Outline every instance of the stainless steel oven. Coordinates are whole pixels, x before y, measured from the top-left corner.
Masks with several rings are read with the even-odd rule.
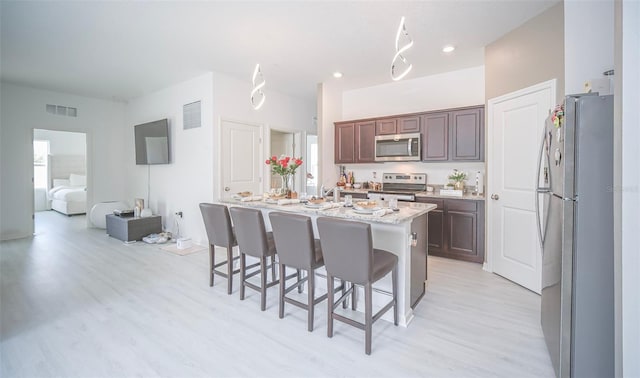
[[[423,173],[383,173],[383,183],[382,190],[368,190],[368,199],[378,199],[387,200],[393,197],[400,201],[415,202],[415,194],[426,190],[427,175]]]
[[[410,133],[406,134],[384,135],[375,136],[375,161],[419,161],[421,158],[421,138],[420,133]]]

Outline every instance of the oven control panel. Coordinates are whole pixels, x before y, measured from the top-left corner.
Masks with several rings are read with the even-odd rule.
[[[426,185],[427,179],[427,175],[424,173],[383,173],[383,184],[413,184]]]

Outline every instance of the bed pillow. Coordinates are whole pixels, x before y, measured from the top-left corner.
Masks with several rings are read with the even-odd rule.
[[[70,174],[69,179],[71,187],[72,186],[86,186],[86,175]]]
[[[68,186],[70,185],[70,183],[69,179],[53,179],[53,187]]]

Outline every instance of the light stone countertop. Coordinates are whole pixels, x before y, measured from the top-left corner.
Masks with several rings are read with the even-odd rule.
[[[484,194],[477,195],[473,195],[471,190],[467,190],[462,197],[446,195],[439,194],[440,189],[444,186],[438,186],[434,185],[434,192],[429,192],[425,191],[416,193],[416,197],[428,198],[447,199],[473,200],[480,201],[486,200]],[[345,189],[341,191],[341,196],[345,194],[367,194],[369,189]]]
[[[342,202],[338,207],[334,207],[326,209],[310,208],[302,204],[297,204],[279,205],[275,203],[268,203],[264,201],[242,201],[230,198],[218,201],[226,204],[253,208],[268,209],[273,210],[305,214],[333,217],[385,224],[398,224],[410,221],[415,218],[430,211],[435,209],[437,205],[411,202],[399,202],[399,210],[380,216],[369,214],[362,214],[355,212],[353,208],[344,207]]]

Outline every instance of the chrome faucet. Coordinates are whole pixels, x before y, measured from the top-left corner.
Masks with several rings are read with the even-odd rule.
[[[325,191],[324,185],[322,185],[320,189],[320,193],[323,198],[329,195],[330,193],[333,197],[333,202],[339,202],[340,196],[340,190],[338,186],[336,186],[330,189]]]

